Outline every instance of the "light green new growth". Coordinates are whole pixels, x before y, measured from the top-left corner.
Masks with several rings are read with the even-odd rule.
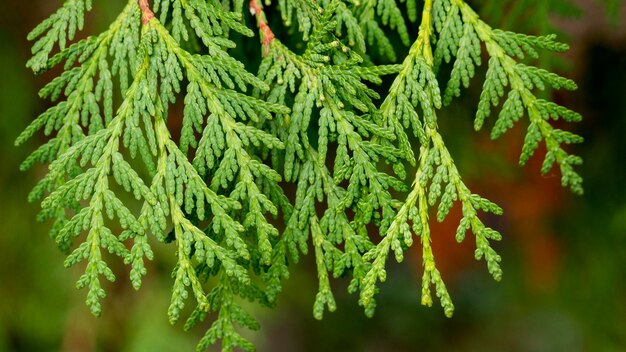
[[[480,220],[481,211],[501,215],[502,208],[471,191],[464,181],[438,127],[437,113],[454,100],[479,72],[476,67],[489,57],[474,125],[479,131],[496,109],[491,135],[495,139],[525,117],[529,121],[519,164],[525,164],[543,142],[546,146],[543,173],[559,164],[563,186],[582,194],[582,180],[573,167],[582,160],[566,152],[562,145],[583,141],[578,135],[552,127],[550,120],[580,121],[580,114],[537,96],[537,89],[576,89],[573,81],[532,65],[540,50],[560,52],[568,49],[551,35],[536,37],[491,28],[462,0],[425,0],[421,10],[414,0],[402,4],[392,0],[341,1],[278,0],[272,13],[266,13],[258,0],[251,0],[248,7],[259,33],[262,58],[257,76],[249,72],[250,65],[233,58],[230,49],[258,41],[247,25],[243,1],[163,0],[131,0],[105,32],[66,45],[83,26],[84,12],[92,7],[91,1],[70,0],[28,35],[35,42],[29,66],[38,74],[63,63],[63,72],[40,91],[40,95],[57,103],[35,119],[15,141],[18,146],[41,131],[50,138],[27,158],[21,166],[24,171],[37,163],[49,164],[49,170],[29,195],[30,201],[42,199],[40,220],[53,219],[51,236],[67,254],[66,267],[83,262],[85,270],[76,287],[87,288],[87,304],[95,315],[100,315],[105,291],[102,277],[112,282],[116,277],[108,265],[116,256],[129,266],[132,285],[138,290],[147,271],[146,260],[155,260],[151,245],[155,240],[170,244],[177,263],[172,270],[173,289],[168,314],[171,324],[188,315],[184,328],[189,330],[215,312],[216,317],[198,345],[199,352],[220,341],[222,350],[255,348],[238,333],[238,327],[258,329],[258,324],[240,303],[245,300],[273,307],[293,264],[312,248],[320,284],[312,310],[317,319],[336,308],[330,277],[352,275],[349,291],[358,295],[368,317],[374,314],[378,282],[387,279],[386,263],[391,252],[399,263],[416,239],[422,244],[422,304],[432,306],[432,286],[447,316],[453,315],[454,306],[436,262],[431,244],[440,234],[430,232],[430,215],[443,222],[453,206],[462,207],[456,238],[461,243],[469,230],[475,240],[475,259],[484,259],[494,280],[502,279],[501,258],[490,245],[502,236]],[[303,50],[294,50],[277,38],[268,25],[268,16],[280,16],[284,25],[298,29],[306,45]],[[373,65],[377,58],[396,62],[398,52],[390,33],[411,49],[400,65]],[[387,74],[394,80],[383,98],[376,87]],[[440,88],[442,66],[452,69],[446,85]],[[183,107],[182,118],[173,114],[171,106],[179,101]]]

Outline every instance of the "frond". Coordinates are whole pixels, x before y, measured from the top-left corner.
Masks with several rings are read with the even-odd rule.
[[[20,146],[41,133],[49,138],[23,161],[21,170],[48,163],[46,173],[29,194],[29,201],[41,200],[39,220],[53,220],[50,236],[67,255],[65,266],[83,265],[84,272],[77,280],[77,288],[87,288],[86,303],[95,315],[101,315],[106,286],[101,278],[114,282],[113,260],[128,264],[131,286],[138,290],[147,271],[146,260],[157,260],[151,246],[156,239],[175,252],[168,319],[174,325],[191,309],[183,328],[187,331],[211,317],[208,329],[196,348],[199,352],[219,343],[223,351],[255,349],[239,330],[260,328],[243,301],[274,307],[293,265],[310,252],[315,258],[318,286],[312,308],[315,319],[337,308],[331,279],[350,276],[349,293],[357,293],[367,316],[374,315],[379,283],[387,279],[387,259],[392,254],[399,263],[418,239],[421,246],[422,304],[432,306],[434,291],[448,317],[455,307],[436,263],[432,244],[441,234],[431,233],[431,215],[444,222],[455,205],[463,213],[455,235],[458,242],[464,241],[468,232],[474,237],[476,260],[483,259],[494,280],[502,278],[501,259],[491,244],[503,236],[483,222],[481,213],[502,214],[503,209],[469,189],[439,129],[438,115],[482,73],[479,67],[486,58],[486,73],[473,126],[480,130],[490,116],[496,114],[490,136],[497,138],[526,117],[529,121],[519,164],[525,164],[543,141],[547,148],[542,170],[545,174],[558,163],[564,185],[581,194],[583,181],[573,167],[583,161],[565,150],[563,145],[583,142],[579,135],[553,127],[550,120],[581,121],[581,115],[538,94],[554,89],[576,90],[576,83],[551,71],[552,66],[542,61],[545,51],[562,52],[569,48],[553,35],[533,36],[492,28],[463,0],[425,0],[420,17],[416,0],[312,1],[277,0],[271,9],[272,23],[258,0],[251,0],[246,10],[242,0],[131,0],[104,32],[73,41],[92,5],[90,0],[69,0],[30,33],[34,54],[27,64],[37,74],[57,67],[60,73],[41,89],[39,96],[54,102],[15,139]],[[257,23],[261,58],[241,58],[252,50],[232,50],[250,43],[256,32],[245,25],[253,20]],[[280,41],[269,26],[281,20],[287,31],[277,36],[298,39]],[[540,12],[545,16],[562,0],[550,0]],[[442,67],[451,69],[445,87],[440,87]],[[413,23],[420,20],[417,40],[411,37]],[[526,6],[507,4],[514,10]],[[380,61],[401,64],[375,65]]]
[[[483,43],[490,58],[475,121],[475,128],[480,129],[491,112],[491,106],[498,106],[502,97],[507,95],[491,134],[494,139],[502,135],[526,114],[530,122],[519,164],[524,165],[534,152],[541,141],[545,142],[547,149],[542,172],[547,173],[556,162],[559,166],[561,171],[561,182],[564,187],[568,187],[575,193],[579,194],[583,192],[582,179],[573,167],[583,161],[578,157],[570,154],[562,148],[562,144],[577,143],[583,140],[577,136],[560,137],[546,117],[551,116],[556,119],[562,117],[547,110],[543,100],[537,97],[534,91],[548,88],[575,90],[577,85],[572,81],[543,69],[521,63],[515,59],[522,59],[527,55],[535,58],[539,55],[537,49],[559,52],[568,51],[568,46],[555,40],[555,36],[536,37],[493,29],[480,19],[478,15],[465,2],[458,0],[436,2],[435,14],[435,25],[440,37],[435,57],[440,63],[442,59],[449,63],[455,55],[452,73],[444,97],[444,103],[449,104],[454,96],[459,96],[461,84],[467,88],[475,74],[475,66],[481,63],[481,43]],[[504,87],[508,87],[508,95]]]

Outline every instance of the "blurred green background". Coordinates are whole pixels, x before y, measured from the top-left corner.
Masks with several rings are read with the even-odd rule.
[[[473,261],[471,243],[455,245],[453,221],[434,227],[435,251],[457,308],[454,318],[446,319],[439,307],[425,308],[419,305],[419,260],[412,254],[402,265],[391,263],[389,279],[382,287],[375,318],[364,317],[355,296],[346,293],[346,280],[335,281],[338,310],[317,322],[311,314],[316,285],[316,276],[311,255],[294,268],[276,311],[251,307],[263,326],[260,332],[246,333],[261,351],[626,351],[626,80],[626,33],[625,12],[611,21],[607,17],[600,0],[575,1],[577,9],[552,14],[544,0],[518,1],[532,7],[515,13],[515,1],[473,1],[479,10],[494,26],[533,33],[557,30],[573,49],[556,62],[545,62],[578,82],[581,89],[572,93],[555,93],[556,100],[583,113],[584,123],[569,127],[585,137],[586,143],[572,148],[586,159],[580,170],[585,179],[585,196],[576,197],[561,189],[557,173],[539,176],[541,160],[536,159],[523,170],[516,166],[524,130],[519,126],[500,141],[489,141],[487,132],[473,133],[471,119],[481,87],[476,83],[440,117],[441,129],[471,188],[502,205],[506,215],[486,220],[501,230],[505,239],[496,246],[503,258],[504,278],[500,284],[492,281],[483,264]],[[41,141],[33,140],[25,147],[15,148],[12,143],[19,132],[50,103],[38,99],[37,91],[51,76],[36,77],[25,67],[30,45],[25,39],[27,32],[55,9],[59,2],[42,0],[4,0],[0,12],[0,219],[0,351],[191,351],[204,331],[200,327],[190,333],[182,333],[182,326],[169,326],[166,314],[171,283],[168,275],[175,261],[171,249],[155,244],[159,263],[150,263],[148,279],[139,293],[131,289],[124,266],[117,266],[118,282],[108,285],[103,318],[93,318],[84,305],[84,292],[73,288],[81,268],[65,269],[62,265],[64,258],[47,235],[50,224],[35,222],[38,205],[25,202],[28,192],[45,170],[43,165],[23,174],[18,169],[19,162]],[[121,6],[121,1],[95,1],[95,10],[88,16],[87,33],[105,27]],[[549,16],[549,23],[532,16]]]

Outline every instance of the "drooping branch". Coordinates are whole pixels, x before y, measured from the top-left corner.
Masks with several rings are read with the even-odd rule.
[[[422,245],[422,304],[432,305],[433,286],[448,316],[454,307],[436,263],[433,244],[437,236],[430,226],[432,215],[443,222],[454,206],[462,208],[455,238],[461,243],[469,230],[476,238],[475,258],[485,258],[489,272],[499,281],[501,258],[489,244],[502,236],[479,219],[479,211],[500,214],[503,209],[469,190],[464,182],[437,126],[437,112],[467,87],[482,59],[490,57],[474,126],[478,128],[495,109],[501,110],[492,135],[498,137],[528,112],[530,121],[521,160],[526,162],[544,139],[548,148],[544,170],[559,162],[566,183],[578,188],[580,178],[570,168],[581,160],[566,153],[560,145],[582,141],[581,137],[550,126],[549,119],[580,120],[580,115],[548,100],[538,99],[534,92],[547,86],[575,88],[575,83],[540,68],[519,62],[526,55],[536,58],[538,48],[561,52],[567,48],[552,36],[536,37],[494,29],[481,20],[466,0],[370,0],[345,2],[341,0],[280,0],[280,6],[268,7],[260,0],[248,0],[250,13],[257,25],[263,58],[256,76],[245,67],[257,62],[240,61],[228,50],[246,43],[241,36],[254,37],[254,31],[241,21],[239,1],[232,9],[218,1],[182,0],[131,0],[107,31],[74,42],[75,33],[82,28],[92,0],[65,0],[58,10],[30,33],[34,56],[27,65],[38,73],[63,65],[66,70],[42,89],[41,97],[57,102],[33,121],[15,142],[21,144],[41,131],[52,137],[25,160],[23,170],[37,163],[50,163],[49,171],[31,193],[31,200],[43,198],[40,219],[54,219],[51,235],[62,249],[70,252],[65,265],[88,264],[77,285],[88,288],[87,305],[98,315],[105,292],[100,278],[116,279],[104,251],[123,259],[130,267],[130,281],[137,290],[147,269],[143,262],[154,258],[149,239],[174,242],[176,257],[168,316],[175,323],[192,303],[195,307],[185,325],[185,331],[209,317],[213,322],[195,350],[203,351],[218,343],[223,351],[255,349],[238,331],[239,327],[258,330],[258,323],[236,302],[246,300],[273,307],[294,263],[312,247],[319,286],[312,309],[316,319],[336,309],[330,276],[352,276],[349,292],[361,291],[360,302],[369,317],[374,313],[376,293],[387,275],[389,255],[400,261],[412,245]],[[418,7],[423,9],[417,39],[399,65],[375,65],[379,58],[397,62],[394,36],[411,45],[405,19],[419,21]],[[174,132],[167,126],[168,103],[183,106],[182,128]],[[438,66],[443,62],[451,66],[444,100]],[[291,30],[276,40],[268,20]],[[407,160],[415,170],[412,184],[404,182]],[[388,91],[382,76],[397,74]],[[294,53],[280,40],[305,48]],[[406,17],[397,5],[406,3]]]

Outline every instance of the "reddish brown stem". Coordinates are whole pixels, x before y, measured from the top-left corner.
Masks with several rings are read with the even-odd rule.
[[[149,0],[138,0],[138,3],[142,13],[142,23],[145,25],[151,20],[155,17],[154,14],[150,8],[148,1]]]
[[[259,3],[255,0],[250,0],[250,13],[256,17],[257,22],[259,29],[262,44],[263,48],[263,56],[267,56],[269,51],[269,47],[275,37],[273,33],[267,23],[265,17],[263,10]]]

